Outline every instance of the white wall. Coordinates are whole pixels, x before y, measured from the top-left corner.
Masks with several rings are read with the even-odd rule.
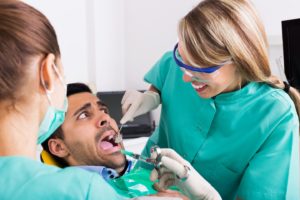
[[[80,81],[87,82],[89,81],[88,72],[88,61],[87,30],[87,22],[86,1],[84,0],[63,1],[57,0],[24,0],[28,3],[38,9],[45,14],[55,28],[58,38],[61,50],[63,64],[67,81],[70,82]]]
[[[180,18],[192,8],[198,1],[194,0],[186,1],[188,0],[180,0],[176,1],[172,0],[163,0],[165,1],[157,0],[148,1],[138,0],[127,0],[124,8],[125,10],[125,75],[126,79],[125,84],[125,88],[142,89],[148,87],[143,81],[143,76],[163,54],[163,53],[172,49],[177,41],[177,24]]]
[[[262,19],[264,20],[266,30],[268,34],[268,35],[278,37],[276,36],[281,36],[281,21],[284,20],[295,18],[300,18],[300,14],[299,10],[300,6],[300,1],[298,0],[252,0],[252,1],[258,10]]]
[[[96,82],[97,88],[102,91],[116,90],[120,90],[125,89],[125,77],[124,72],[125,68],[124,61],[124,45],[125,41],[124,32],[124,1],[120,0],[94,0],[95,7],[95,35],[94,40],[96,48],[96,69],[94,72],[95,80],[90,80]]]

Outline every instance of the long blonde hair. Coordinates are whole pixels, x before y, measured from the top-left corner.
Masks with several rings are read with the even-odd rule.
[[[234,62],[242,78],[243,82],[265,82],[276,88],[284,88],[283,82],[271,75],[268,53],[268,44],[266,35],[263,24],[252,4],[247,0],[204,0],[188,13],[179,23],[179,36],[181,43],[181,47],[185,53],[188,63],[194,66],[207,66],[218,65],[230,60]],[[299,116],[300,106],[300,96],[295,88],[290,88],[288,93],[294,102]]]

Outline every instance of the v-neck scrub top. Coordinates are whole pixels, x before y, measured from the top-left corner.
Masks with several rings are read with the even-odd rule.
[[[114,200],[127,199],[120,196],[114,190],[103,178],[96,173],[88,172],[85,170],[74,167],[68,167],[63,169],[56,167],[43,164],[25,157],[8,156],[6,157],[0,157],[0,199],[3,200],[108,200],[106,199]]]

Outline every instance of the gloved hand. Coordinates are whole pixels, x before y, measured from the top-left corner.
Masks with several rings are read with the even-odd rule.
[[[121,124],[123,124],[127,122],[127,121],[131,121],[137,116],[141,115],[150,111],[158,107],[160,103],[160,96],[157,92],[149,91],[149,90],[144,92],[144,93],[137,91],[131,90],[133,91],[126,91],[126,92],[123,97],[121,102],[122,106],[122,111],[124,115],[120,121]]]
[[[190,163],[185,160],[172,149],[160,149],[160,155],[155,152],[151,152],[151,158],[157,159],[157,156],[161,156],[161,162],[160,166],[154,169],[151,174],[150,178],[153,182],[158,179],[160,181],[154,186],[161,190],[166,190],[169,186],[174,185],[178,186],[181,189],[192,199],[211,200],[222,200],[219,194],[201,175],[192,167]]]

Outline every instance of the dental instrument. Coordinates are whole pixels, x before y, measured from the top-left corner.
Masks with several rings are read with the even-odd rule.
[[[125,124],[121,124],[120,128],[119,129],[118,133],[114,139],[115,143],[117,143],[117,144],[122,142],[123,138],[122,139],[121,131],[124,125]]]
[[[156,159],[149,158],[136,153],[131,152],[126,150],[121,150],[121,153],[128,156],[133,158],[139,161],[141,161],[152,164],[156,166]]]

